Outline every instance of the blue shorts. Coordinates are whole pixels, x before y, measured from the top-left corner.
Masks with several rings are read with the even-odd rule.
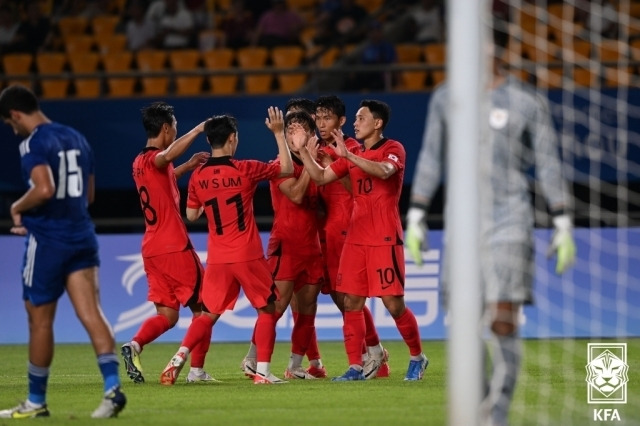
[[[97,243],[84,246],[76,246],[67,248],[53,247],[37,242],[34,235],[30,234],[27,239],[22,271],[23,291],[23,300],[28,300],[36,306],[52,302],[60,298],[65,289],[68,275],[76,271],[93,267],[99,266],[99,257]]]

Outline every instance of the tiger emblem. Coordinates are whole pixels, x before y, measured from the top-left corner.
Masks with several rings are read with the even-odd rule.
[[[609,350],[605,350],[597,357],[593,359],[590,363],[586,365],[587,373],[587,383],[606,397],[610,396],[628,382],[628,365]]]

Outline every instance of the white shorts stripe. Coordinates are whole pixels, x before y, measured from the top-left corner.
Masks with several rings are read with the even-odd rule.
[[[25,286],[30,287],[32,286],[33,274],[34,265],[35,261],[35,257],[37,246],[37,242],[34,236],[30,234],[27,248],[25,266],[23,272],[23,278]]]

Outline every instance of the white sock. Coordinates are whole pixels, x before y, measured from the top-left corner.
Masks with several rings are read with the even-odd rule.
[[[310,365],[315,367],[318,368],[322,368],[323,366],[321,359],[318,359],[314,360],[309,360]]]
[[[185,356],[185,361],[188,358],[190,351],[186,346],[180,346],[178,352],[182,352]]]
[[[130,344],[137,354],[140,354],[142,350],[142,349],[139,343],[135,341],[131,341]]]
[[[202,375],[203,371],[204,371],[203,368],[191,367],[189,371],[197,375]]]
[[[36,409],[43,407],[44,404],[39,404],[32,402],[31,401],[27,399],[25,402],[25,405],[27,408]]]
[[[364,371],[363,370],[363,366],[354,364],[350,365],[349,367],[354,369],[360,372]]]
[[[250,344],[249,350],[246,356],[246,358],[256,358],[257,356],[257,349],[255,344],[251,343]]]
[[[368,352],[370,356],[374,356],[377,358],[381,357],[383,353],[383,348],[381,344],[379,343],[378,345],[372,346],[368,346],[367,348],[367,352]]]
[[[423,358],[424,354],[422,353],[416,356],[410,356],[410,359],[413,361],[421,361]]]
[[[297,354],[291,353],[289,363],[287,368],[290,369],[290,370],[294,368],[301,367],[303,358],[303,356]]]
[[[257,362],[257,365],[256,372],[261,375],[266,377],[270,375],[270,362]]]

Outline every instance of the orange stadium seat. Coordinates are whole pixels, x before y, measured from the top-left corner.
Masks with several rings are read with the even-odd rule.
[[[428,64],[431,65],[445,67],[445,45],[441,43],[433,43],[425,46],[424,51],[424,56]],[[445,73],[444,69],[438,69],[436,70],[431,70],[430,73],[432,81],[434,85],[438,84],[445,79]]]
[[[271,57],[273,64],[277,72],[277,68],[292,68],[300,66],[305,55],[305,50],[298,46],[284,46],[280,47],[274,47],[271,53]],[[296,91],[302,87],[307,80],[307,73],[277,73],[277,79],[280,92],[285,93],[291,93]]]
[[[133,95],[135,87],[135,78],[133,77],[111,76],[110,73],[120,73],[130,71],[132,70],[133,53],[129,51],[122,51],[120,52],[106,53],[101,55],[104,68],[107,74],[107,85],[109,92],[109,96],[116,97],[125,97]]]
[[[397,44],[395,46],[398,62],[399,63],[417,63],[421,61],[423,47],[418,44]]]
[[[227,48],[221,48],[208,51],[202,53],[202,57],[206,68],[211,71],[222,70],[232,70],[232,64],[235,58],[235,51]],[[238,75],[210,75],[209,80],[212,93],[218,95],[226,95],[235,93],[238,80]]]
[[[95,38],[91,35],[70,35],[63,40],[64,48],[65,52],[70,53],[85,52],[89,52],[93,49]]]
[[[138,70],[144,72],[154,72],[166,70],[165,65],[167,61],[167,51],[149,49],[137,52],[136,59]],[[155,96],[160,96],[168,94],[169,79],[168,76],[141,76],[142,92],[144,95]]]
[[[120,21],[120,16],[116,15],[100,15],[93,18],[91,22],[91,30],[94,35],[101,35],[114,34],[116,29]]]
[[[193,49],[185,49],[181,50],[169,51],[169,61],[171,68],[175,71],[191,71],[198,70],[201,57],[200,51]],[[175,77],[176,89],[176,95],[198,95],[202,93],[202,87],[204,79],[203,75],[178,75]]]
[[[249,47],[236,50],[236,56],[239,67],[245,70],[258,70],[266,66],[269,55],[269,50],[263,47]],[[244,89],[246,93],[255,94],[264,94],[270,92],[273,79],[273,75],[260,73],[252,74],[249,73],[244,75]]]
[[[2,62],[4,71],[4,75],[7,84],[21,84],[31,88],[32,83],[31,76],[29,75],[33,61],[33,55],[26,53],[10,53],[2,56]]]
[[[60,79],[67,61],[65,54],[57,52],[43,52],[37,54],[35,59],[37,68],[41,79],[42,96],[45,98],[62,98],[66,97],[69,85],[69,80],[65,77]]]
[[[65,16],[60,18],[57,24],[61,37],[64,39],[71,35],[78,35],[85,34],[89,24],[88,18],[80,16]]]
[[[128,41],[126,35],[122,34],[105,34],[101,35],[94,36],[98,52],[102,54],[108,53],[112,53],[122,51],[127,49],[127,43]]]
[[[94,73],[97,71],[100,60],[99,54],[94,52],[89,52],[85,53],[80,53],[68,54],[69,66],[73,74],[85,74]],[[101,80],[97,77],[81,77],[73,76],[73,82],[75,89],[75,96],[81,98],[94,98],[100,96],[101,92]]]

